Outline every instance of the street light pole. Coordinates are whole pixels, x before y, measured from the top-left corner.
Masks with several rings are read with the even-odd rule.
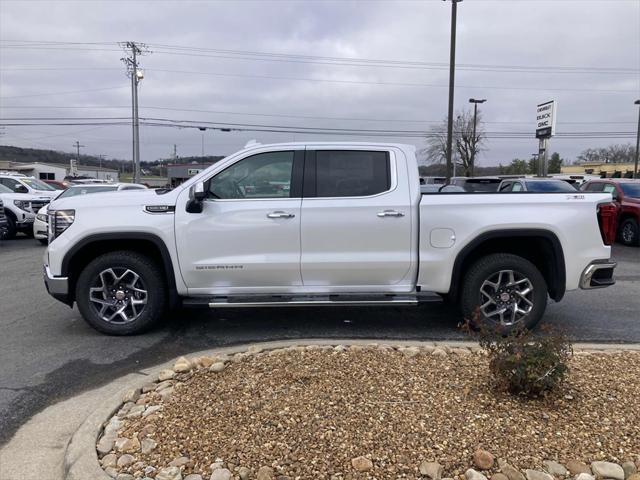
[[[640,98],[633,103],[639,106],[638,119],[637,137],[636,144],[635,156],[634,167],[634,178],[637,179],[638,177],[638,166],[640,154]]]
[[[473,127],[472,144],[470,164],[471,170],[471,176],[475,175],[474,174],[475,161],[476,147],[477,142],[476,141],[477,116],[477,105],[486,102],[486,99],[478,99],[470,98],[469,102],[474,104],[474,112]]]
[[[457,15],[457,3],[463,0],[450,0],[452,4],[451,15],[450,59],[449,80],[449,98],[448,109],[447,132],[446,165],[446,183],[449,184],[451,179],[452,169],[452,146],[454,98],[455,72],[456,29]]]
[[[206,131],[206,127],[198,127],[201,132],[201,157],[204,157],[204,132]]]

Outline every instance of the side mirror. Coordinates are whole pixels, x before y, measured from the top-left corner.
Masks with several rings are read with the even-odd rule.
[[[619,199],[619,196],[617,190],[613,190],[615,191],[612,191],[612,200],[614,200],[615,201]]]
[[[203,210],[203,201],[206,197],[206,194],[204,186],[204,182],[199,182],[190,187],[189,194],[189,200],[186,206],[186,211],[189,213],[201,213]]]
[[[28,188],[21,184],[17,184],[14,189],[15,193],[28,193]]]

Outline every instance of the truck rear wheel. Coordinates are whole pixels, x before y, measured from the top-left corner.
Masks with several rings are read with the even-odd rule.
[[[640,245],[640,228],[637,221],[632,218],[626,218],[621,224],[619,228],[619,238],[621,242],[625,245],[630,246],[636,246]]]
[[[506,334],[523,328],[532,329],[543,316],[547,302],[547,283],[537,267],[524,258],[511,254],[491,254],[476,261],[465,274],[463,287],[460,299],[464,318],[495,328]]]
[[[132,251],[117,251],[104,254],[91,261],[82,271],[78,277],[76,291],[76,302],[83,317],[92,327],[101,332],[112,335],[128,335],[143,332],[159,321],[165,311],[167,294],[163,271],[153,260],[146,256]]]
[[[14,239],[16,236],[17,230],[15,221],[11,216],[7,215],[6,218],[7,222],[7,226],[6,231],[3,237],[3,239]]]

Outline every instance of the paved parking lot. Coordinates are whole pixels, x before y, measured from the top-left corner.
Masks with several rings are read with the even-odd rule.
[[[99,334],[85,324],[76,309],[72,310],[47,296],[41,278],[41,260],[44,248],[32,239],[21,237],[15,240],[0,242],[0,411],[0,444],[4,443],[23,422],[39,410],[55,402],[134,370],[165,361],[183,353],[232,344],[274,339],[318,338],[437,339],[461,339],[465,336],[456,329],[459,318],[452,308],[442,304],[427,305],[417,308],[401,307],[232,310],[216,313],[205,310],[184,310],[174,313],[163,326],[147,334],[134,337],[110,337]],[[561,304],[550,304],[544,322],[563,326],[576,341],[640,342],[640,250],[615,245],[614,257],[619,263],[616,286],[603,290],[569,292]]]

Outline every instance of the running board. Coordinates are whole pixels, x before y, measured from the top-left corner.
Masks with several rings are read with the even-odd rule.
[[[418,295],[317,295],[311,296],[307,295],[241,296],[192,297],[182,300],[185,306],[217,308],[296,307],[331,306],[343,307],[372,306],[414,306],[426,302],[442,302],[441,297],[435,294],[428,294],[422,293]]]

